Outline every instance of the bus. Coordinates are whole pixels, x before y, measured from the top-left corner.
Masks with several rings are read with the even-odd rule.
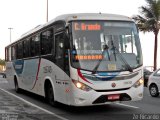
[[[131,18],[125,16],[112,14],[90,13],[79,13],[77,14],[68,14],[59,16],[47,23],[36,27],[23,35],[16,41],[5,47],[6,73],[8,82],[14,84],[15,92],[20,92],[22,89],[39,95],[45,97],[50,105],[55,106],[57,102],[73,106],[84,106],[101,105],[115,102],[128,101],[135,101],[143,99],[143,67],[141,46],[137,26]]]

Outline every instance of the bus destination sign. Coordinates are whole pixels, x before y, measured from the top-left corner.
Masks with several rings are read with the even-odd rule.
[[[77,31],[97,31],[101,30],[101,25],[97,23],[93,24],[89,23],[91,24],[81,23],[74,23],[74,30]]]

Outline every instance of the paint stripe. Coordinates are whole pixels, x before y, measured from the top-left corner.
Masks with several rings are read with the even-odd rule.
[[[56,114],[56,113],[49,111],[34,104],[28,101],[27,101],[20,97],[15,95],[16,94],[11,93],[8,91],[1,88],[0,89],[1,91],[5,92],[10,95],[28,104],[41,110],[51,115],[53,115],[53,116],[58,118],[62,120],[70,120],[68,119]]]
[[[77,74],[78,72],[79,77],[82,77],[80,78],[87,82],[91,84],[93,84],[87,80],[82,74],[80,70],[81,69],[77,69]]]
[[[38,80],[39,70],[40,70],[41,58],[39,58],[38,70],[37,71],[36,80]]]
[[[34,84],[31,90],[34,88],[38,79],[39,72],[40,68],[41,58],[39,58],[38,68],[36,76],[36,79]]]
[[[122,106],[129,107],[133,108],[138,109],[139,107],[128,105],[120,103],[115,103]]]

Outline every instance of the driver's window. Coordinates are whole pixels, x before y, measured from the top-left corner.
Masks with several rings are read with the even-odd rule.
[[[56,49],[56,64],[62,69],[64,69],[64,33],[60,33],[56,35],[55,35]]]

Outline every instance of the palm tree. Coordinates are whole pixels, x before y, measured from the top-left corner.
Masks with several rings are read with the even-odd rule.
[[[160,28],[160,0],[145,0],[147,4],[146,6],[142,6],[139,8],[140,10],[141,15],[137,15],[132,18],[136,21],[136,22],[140,31],[147,32],[153,32],[155,36],[154,51],[154,70],[158,69],[157,68],[157,51],[158,39],[158,35]]]

